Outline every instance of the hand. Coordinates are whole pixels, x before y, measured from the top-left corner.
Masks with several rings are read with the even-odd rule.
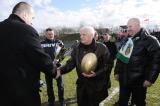
[[[53,63],[56,64],[59,62],[59,59],[54,59]]]
[[[119,81],[119,75],[117,74],[114,75],[115,80]]]
[[[145,80],[143,84],[143,87],[147,87],[145,88],[152,86],[152,83],[146,80]]]
[[[92,70],[90,74],[82,73],[83,76],[89,78],[97,76],[95,75],[97,74],[93,71]]]
[[[55,78],[56,79],[58,79],[61,75],[60,71],[61,73],[61,71],[58,67],[57,69],[57,74]]]

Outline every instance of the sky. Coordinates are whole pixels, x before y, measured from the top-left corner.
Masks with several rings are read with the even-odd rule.
[[[32,5],[34,10],[35,10],[35,18],[33,24],[33,25],[37,30],[41,30],[50,27],[64,26],[67,27],[76,27],[82,25],[91,25],[97,27],[111,27],[115,26],[124,25],[126,24],[128,19],[134,17],[139,18],[143,26],[144,25],[156,25],[154,24],[160,25],[160,7],[159,9],[160,0],[23,0],[27,2]],[[7,18],[11,12],[15,4],[21,1],[21,0],[0,0],[0,21],[1,21]]]

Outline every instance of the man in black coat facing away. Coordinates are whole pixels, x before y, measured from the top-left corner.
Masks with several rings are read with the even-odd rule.
[[[9,18],[1,22],[0,23],[0,35],[1,43],[0,41],[1,48],[0,57],[1,61],[0,72],[0,79],[1,83],[0,92],[0,106],[40,106],[39,84],[40,71],[42,70],[45,74],[51,75],[53,78],[56,74],[55,68],[54,66],[51,59],[44,51],[41,46],[38,33],[36,31],[31,25],[31,24],[33,17],[33,12],[32,8],[28,3],[24,2],[19,2],[13,9],[12,13],[9,17]]]

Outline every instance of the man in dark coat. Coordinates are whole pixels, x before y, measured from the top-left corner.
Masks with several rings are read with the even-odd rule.
[[[50,28],[47,28],[45,32],[45,37],[46,37],[44,41],[41,42],[41,45],[44,49],[46,53],[50,56],[52,60],[57,66],[58,67],[60,67],[61,66],[60,61],[62,61],[64,58],[64,45],[62,41],[58,39],[55,39],[54,30]],[[45,78],[47,86],[48,102],[49,105],[47,106],[55,106],[55,97],[53,87],[53,78],[51,76],[45,75]],[[64,90],[63,77],[61,76],[57,79],[56,79],[58,90],[58,94],[60,105],[60,106],[64,106],[65,105],[64,102]]]
[[[145,100],[146,98],[147,88],[151,86],[156,80],[159,74],[160,64],[160,45],[157,39],[149,34],[145,29],[141,28],[139,19],[135,18],[130,18],[127,24],[128,28],[128,33],[130,37],[129,37],[122,43],[121,48],[117,55],[117,61],[115,69],[115,77],[118,81],[119,79],[120,89],[119,102],[119,106],[128,106],[128,101],[132,93],[132,98],[134,98],[134,102],[136,106],[145,106],[146,104]]]
[[[39,84],[40,71],[43,71],[44,73],[54,77],[56,74],[55,68],[50,57],[46,54],[41,46],[39,36],[35,29],[31,26],[32,21],[33,17],[33,13],[32,8],[28,3],[24,2],[19,2],[13,9],[12,13],[9,17],[9,18],[1,22],[0,23],[0,35],[1,43],[0,41],[1,48],[0,57],[1,61],[0,72],[0,80],[1,84],[0,91],[0,106],[40,106]]]
[[[71,58],[67,61],[66,65],[65,65],[60,68],[59,69],[57,73],[58,75],[60,71],[60,73],[63,74],[70,72],[72,69],[76,67],[76,69],[78,77],[76,84],[77,84],[77,100],[78,106],[99,106],[99,103],[103,100],[108,96],[108,90],[106,89],[108,84],[106,83],[108,78],[107,77],[106,71],[108,59],[110,54],[106,46],[101,43],[96,42],[94,39],[94,29],[91,27],[82,27],[80,30],[80,42],[74,47],[72,52],[71,54]],[[96,55],[97,59],[97,65],[95,68],[95,70],[90,70],[90,73],[86,74],[83,69],[83,66],[81,66],[82,61],[83,57],[87,55],[89,53],[93,53]],[[92,60],[88,60],[86,61],[90,61]]]
[[[106,32],[103,36],[104,42],[103,42],[106,46],[108,49],[110,53],[110,64],[108,70],[108,71],[110,74],[109,75],[109,79],[108,88],[112,87],[111,86],[111,83],[110,76],[112,69],[114,66],[114,60],[116,59],[117,49],[115,42],[111,41],[111,35],[110,35],[107,33]]]

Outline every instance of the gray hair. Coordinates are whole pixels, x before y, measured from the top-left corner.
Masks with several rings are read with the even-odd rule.
[[[130,22],[132,22],[140,26],[140,20],[137,18],[131,18],[127,21]]]
[[[85,26],[81,28],[80,27],[80,31],[84,31],[88,34],[86,35],[91,35],[93,38],[95,34],[95,31],[93,27],[89,26]]]

